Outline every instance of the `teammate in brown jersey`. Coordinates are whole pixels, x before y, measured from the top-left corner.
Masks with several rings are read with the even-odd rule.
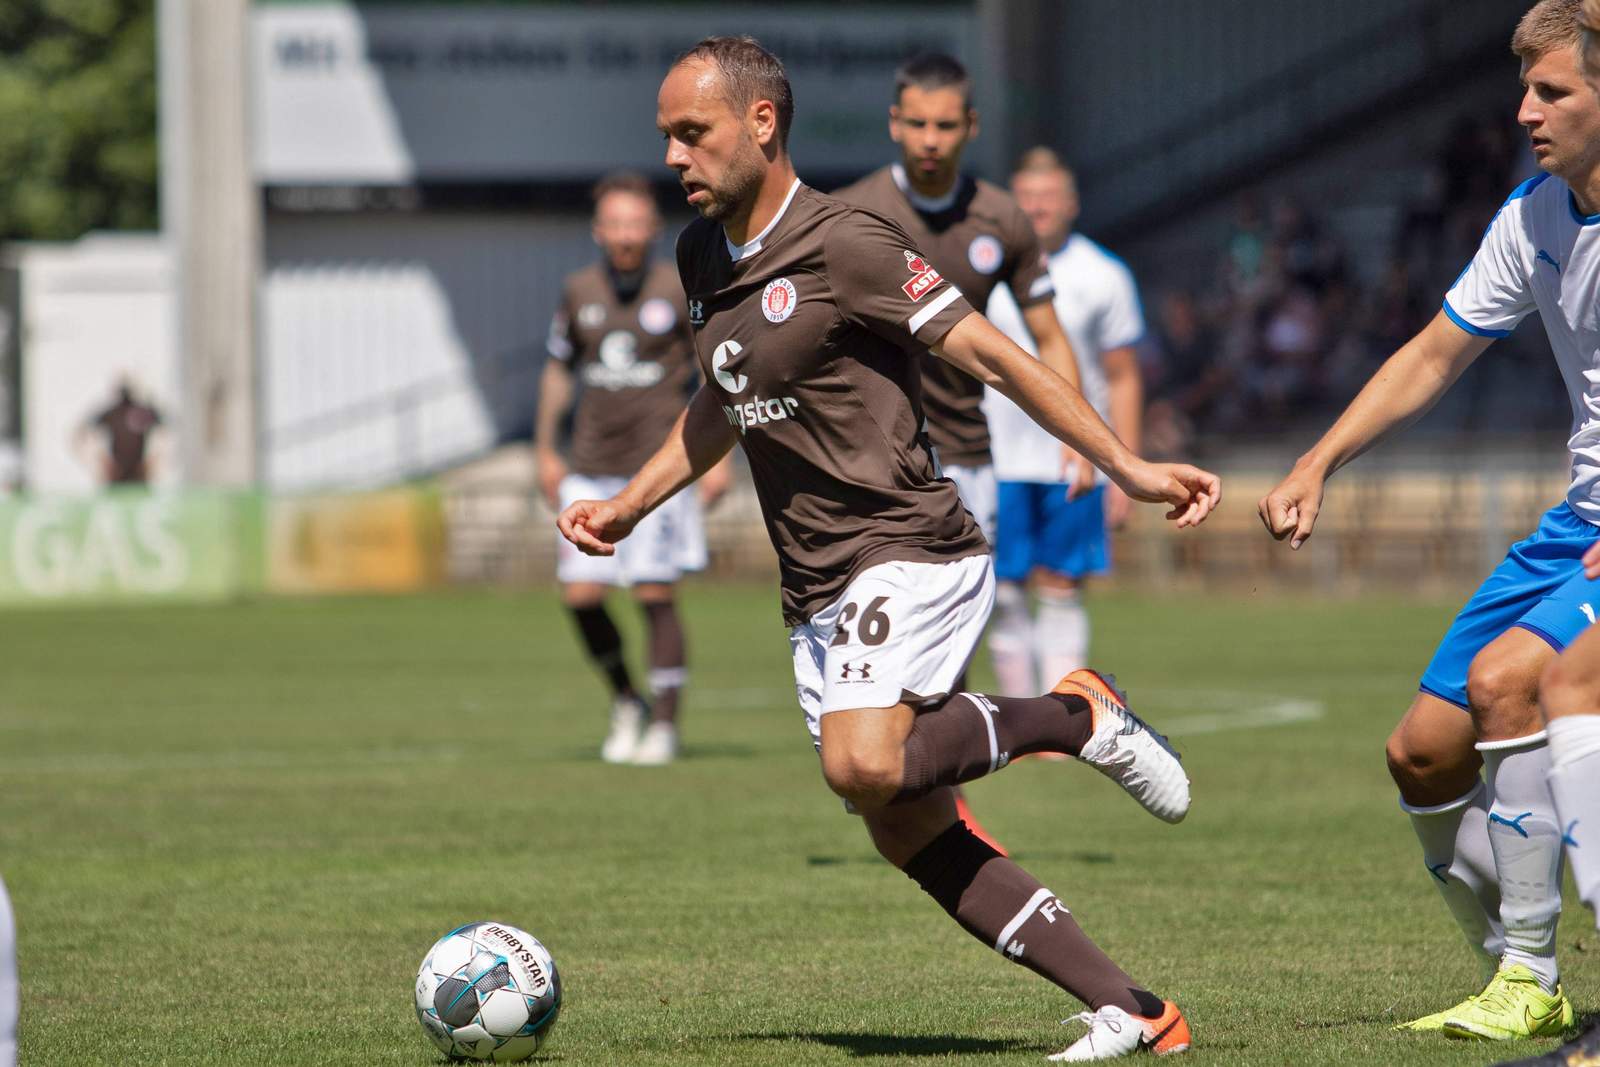
[[[550,333],[535,433],[541,490],[556,511],[574,500],[613,493],[657,450],[681,413],[697,378],[684,298],[675,268],[649,256],[661,228],[652,190],[643,176],[617,173],[600,182],[595,191],[594,239],[603,251],[602,261],[569,275]],[[667,502],[641,525],[623,553],[606,560],[582,554],[564,540],[557,568],[563,597],[589,654],[609,682],[613,693],[610,731],[600,751],[605,761],[657,765],[672,761],[677,751],[677,711],[686,673],[685,638],[675,604],[675,583],[683,571],[701,569],[706,561],[699,500],[687,492]],[[623,641],[603,602],[609,586],[629,586],[648,622],[651,700],[648,715],[623,659]],[[559,424],[570,411],[574,415],[569,467],[555,447]],[[701,483],[701,498],[708,504],[728,486],[726,466]]]
[[[895,103],[889,108],[889,131],[903,158],[834,193],[837,198],[887,217],[899,225],[974,308],[983,309],[996,286],[1004,281],[1017,298],[1027,327],[1045,364],[1077,388],[1077,361],[1052,305],[1054,288],[1042,251],[1029,221],[1009,193],[992,184],[961,173],[963,151],[979,132],[978,112],[971,106],[971,82],[964,65],[949,55],[923,54],[906,61],[895,73]],[[923,362],[923,390],[930,437],[944,473],[956,483],[964,503],[992,543],[997,531],[997,488],[992,462],[989,425],[980,406],[985,395],[982,382],[944,360],[929,358]],[[1060,465],[1065,478],[1078,478],[1076,489],[1085,492],[1093,487],[1093,470],[1063,446]]]
[[[1094,946],[1054,893],[972,834],[955,816],[952,785],[1002,769],[1015,756],[1036,751],[1073,753],[1114,779],[1152,813],[1175,823],[1188,811],[1188,783],[1177,757],[1098,674],[1076,671],[1043,697],[1013,698],[950,692],[979,639],[995,588],[987,545],[950,482],[938,477],[923,427],[920,356],[928,350],[1003,391],[1140,501],[1162,501],[1182,528],[1202,522],[1221,494],[1216,476],[1186,465],[1147,463],[1128,453],[1076,390],[989,325],[893,223],[810,190],[797,180],[785,146],[794,103],[782,65],[750,38],[707,38],[672,65],[658,96],[658,125],[667,139],[666,159],[701,216],[679,240],[678,255],[705,383],[660,450],[612,499],[576,501],[558,519],[562,534],[584,551],[607,556],[659,504],[721,460],[737,440],[745,450],[782,571],[782,598],[801,701],[827,784],[863,817],[877,850],[932,896],[968,931],[1088,1003],[1088,1032],[1058,1057],[1070,1061],[1108,1059],[1144,1048],[1173,1053],[1189,1046],[1189,1029],[1178,1009],[1135,982]]]
[[[834,194],[838,199],[868,209],[897,223],[974,308],[985,308],[994,289],[1003,281],[1018,298],[1024,321],[1046,365],[1078,387],[1078,363],[1053,308],[1054,287],[1032,225],[1011,196],[998,187],[960,172],[964,148],[979,132],[978,114],[971,104],[971,81],[962,63],[947,54],[922,54],[903,63],[895,74],[894,101],[889,110],[889,133],[902,152],[902,161],[880,169]],[[923,395],[929,434],[943,474],[955,483],[963,503],[992,545],[998,532],[998,487],[991,454],[989,424],[980,406],[984,398],[984,384],[953,365],[930,355],[922,361]],[[1092,489],[1094,472],[1062,445],[1056,470],[1081,479],[1075,491]],[[1005,852],[974,816],[962,791],[956,791],[957,815],[984,840]]]

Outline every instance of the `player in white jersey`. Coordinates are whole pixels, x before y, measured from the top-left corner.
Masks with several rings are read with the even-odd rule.
[[[4,882],[0,879],[0,1067],[15,1067],[17,1056],[17,1028],[19,1009],[19,992],[15,948],[15,922]]]
[[[1559,914],[1562,833],[1547,777],[1552,760],[1537,705],[1540,674],[1592,622],[1595,608],[1580,557],[1600,533],[1600,147],[1600,99],[1583,83],[1576,0],[1539,0],[1520,21],[1513,40],[1525,88],[1518,114],[1543,174],[1517,187],[1493,219],[1475,256],[1448,292],[1439,316],[1386,362],[1335,424],[1260,505],[1260,515],[1272,534],[1298,548],[1312,534],[1327,477],[1393,431],[1421,416],[1489,345],[1537,308],[1570,395],[1572,481],[1565,500],[1545,514],[1538,529],[1516,545],[1457,616],[1421,680],[1420,691],[1387,743],[1388,764],[1420,841],[1427,871],[1489,973],[1484,993],[1402,1027],[1487,1039],[1548,1035],[1572,1025],[1573,1010],[1558,984],[1554,935]]]
[[[1600,627],[1590,627],[1545,670],[1540,682],[1540,702],[1553,759],[1549,779],[1572,873],[1581,899],[1600,917],[1600,812]],[[1592,1023],[1583,1034],[1554,1051],[1501,1067],[1580,1067],[1600,1063],[1600,1024]],[[1583,30],[1583,74],[1591,90],[1600,96],[1600,0],[1584,0],[1579,17]],[[1585,572],[1595,595],[1590,604],[1600,604],[1600,544],[1597,540],[1584,555]]]
[[[983,405],[989,420],[1000,507],[995,552],[997,598],[988,645],[1003,694],[1016,696],[1039,690],[1041,677],[1056,677],[1088,663],[1089,621],[1080,596],[1083,581],[1110,570],[1108,525],[1120,525],[1130,509],[1127,497],[1101,474],[1087,493],[1076,494],[1053,438],[1002,393],[989,388]],[[1023,155],[1011,178],[1011,191],[1037,233],[1055,287],[1054,308],[1076,354],[1082,394],[1133,453],[1139,450],[1143,398],[1135,346],[1145,329],[1134,279],[1122,261],[1073,229],[1080,207],[1073,175],[1052,150],[1040,146]],[[1001,285],[991,296],[987,313],[992,322],[1030,353],[1035,351],[1009,288]],[[1038,599],[1037,619],[1029,613],[1029,577]]]

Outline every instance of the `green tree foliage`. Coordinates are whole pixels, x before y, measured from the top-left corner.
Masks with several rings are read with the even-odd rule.
[[[0,0],[0,239],[74,239],[90,229],[147,229],[156,226],[157,186],[155,0]]]

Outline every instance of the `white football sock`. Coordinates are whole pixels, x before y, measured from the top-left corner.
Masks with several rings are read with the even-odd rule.
[[[15,949],[15,922],[4,884],[0,880],[0,1067],[16,1067],[16,1039],[18,1015],[18,985]]]
[[[1032,644],[1032,624],[1026,587],[1021,583],[1010,581],[997,582],[994,611],[991,616],[988,643],[1001,695],[1009,697],[1029,697],[1039,695],[1042,689],[1036,673]]]
[[[1555,934],[1561,908],[1562,837],[1548,780],[1551,763],[1544,730],[1536,734],[1508,741],[1480,742],[1476,746],[1484,758],[1485,776],[1491,798],[1489,836],[1494,853],[1501,896],[1501,919],[1505,932],[1506,948],[1502,963],[1524,965],[1537,976],[1546,992],[1553,992],[1559,979],[1555,955]]]
[[[1034,629],[1034,643],[1044,687],[1052,687],[1065,675],[1088,664],[1089,619],[1077,590],[1068,591],[1041,589]]]
[[[1567,858],[1571,866],[1580,897],[1595,913],[1600,924],[1600,713],[1556,717],[1548,722],[1547,728],[1552,764],[1549,780],[1565,841]]]
[[[1481,781],[1470,793],[1447,804],[1427,807],[1410,806],[1402,797],[1400,806],[1408,815],[1422,848],[1424,863],[1434,884],[1455,919],[1480,966],[1485,984],[1496,968],[1505,947],[1504,932],[1499,921],[1500,895],[1489,831],[1487,790]]]

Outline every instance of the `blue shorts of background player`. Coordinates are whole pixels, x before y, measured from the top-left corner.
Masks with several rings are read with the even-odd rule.
[[[1105,516],[1105,490],[1102,485],[1075,500],[1067,500],[1067,484],[1001,481],[998,487],[998,519],[994,561],[996,578],[1000,581],[1024,582],[1036,567],[1073,578],[1107,574],[1110,569],[1110,548]]]
[[[1468,668],[1476,654],[1511,627],[1522,627],[1548,643],[1558,654],[1595,620],[1595,611],[1600,608],[1600,583],[1584,578],[1581,554],[1600,537],[1600,526],[1584,521],[1564,502],[1545,513],[1534,533],[1511,547],[1502,563],[1493,571],[1458,614],[1421,678],[1420,690],[1466,709]]]

